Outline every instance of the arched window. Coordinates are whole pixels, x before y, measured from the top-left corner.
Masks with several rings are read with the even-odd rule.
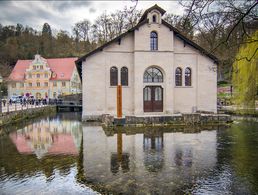
[[[163,77],[162,72],[158,69],[153,67],[148,69],[147,69],[144,74],[144,82],[147,83],[152,83],[163,82]]]
[[[118,69],[115,67],[111,67],[110,70],[110,85],[113,86],[117,86],[118,84]]]
[[[156,23],[156,15],[153,15],[152,18],[152,22],[155,23]]]
[[[185,86],[191,86],[191,69],[187,67],[185,70]]]
[[[126,67],[122,67],[121,70],[121,85],[124,86],[128,86],[128,68]]]
[[[151,50],[158,50],[158,34],[156,32],[152,31],[150,34],[150,46]]]
[[[175,82],[176,86],[182,86],[182,69],[178,67],[176,68],[175,77]]]

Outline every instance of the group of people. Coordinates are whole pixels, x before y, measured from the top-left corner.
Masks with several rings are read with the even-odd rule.
[[[50,105],[61,104],[63,100],[55,98],[53,99],[47,98],[49,97],[43,98],[36,98],[38,99],[34,98],[30,97],[31,98],[22,97],[21,99],[20,97],[18,101],[14,101],[11,99],[8,100],[4,99],[2,101],[4,107],[8,105],[7,104],[8,102],[10,106],[11,106],[16,103],[18,103],[23,106],[30,105],[37,105],[35,106],[42,105]]]

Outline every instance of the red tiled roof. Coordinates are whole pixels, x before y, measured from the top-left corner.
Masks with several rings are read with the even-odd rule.
[[[71,134],[58,134],[54,136],[54,139],[51,147],[48,149],[47,154],[51,155],[55,154],[56,155],[78,155],[78,151],[74,142],[74,140]],[[24,154],[22,153],[28,154],[32,154],[33,152],[33,147],[32,149],[30,145],[29,147],[29,139],[26,139],[26,135],[19,134],[16,132],[9,135],[12,141],[16,146],[17,149],[19,153]]]
[[[75,61],[79,58],[55,58],[51,59],[46,59],[49,66],[52,72],[56,73],[56,77],[55,78],[51,78],[51,80],[70,80],[72,76],[73,71],[76,66],[75,65]],[[24,80],[24,77],[26,69],[29,68],[30,63],[34,60],[18,60],[16,64],[9,77],[9,80],[16,81],[20,81]]]
[[[73,155],[78,155],[78,152],[73,139],[72,135],[68,134],[57,134],[57,136],[54,136],[53,144],[52,145],[48,150],[48,154],[56,154]]]
[[[12,141],[16,146],[17,149],[19,153],[24,153],[31,154],[33,152],[31,148],[30,148],[24,135],[15,133],[13,133],[9,135]]]

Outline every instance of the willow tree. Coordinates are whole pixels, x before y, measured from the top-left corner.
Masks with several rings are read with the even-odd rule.
[[[255,99],[257,98],[258,80],[258,48],[257,44],[258,40],[258,29],[252,36],[247,39],[245,44],[240,48],[233,65],[233,80],[232,80],[234,88],[234,98],[236,105],[240,108],[241,112],[248,113],[255,113]]]

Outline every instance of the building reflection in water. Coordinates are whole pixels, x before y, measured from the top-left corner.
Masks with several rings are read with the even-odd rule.
[[[163,150],[163,132],[151,132],[151,131],[148,133],[144,133],[143,138],[144,164],[147,170],[153,172],[158,171],[161,169],[162,169],[164,163]]]
[[[174,160],[176,165],[179,166],[191,167],[192,165],[192,158],[193,158],[191,149],[182,150],[181,148],[177,148],[175,152],[175,158]]]
[[[123,153],[123,138],[122,133],[118,133],[117,136],[117,152],[115,153],[111,153],[111,172],[114,174],[118,173],[120,168],[121,168],[124,173],[129,171],[129,153]]]
[[[112,132],[105,132],[101,126],[83,126],[83,167],[85,178],[89,182],[106,186],[114,193],[141,194],[172,194],[177,190],[182,190],[185,186],[194,182],[195,178],[201,177],[205,177],[207,173],[216,165],[216,147],[217,141],[216,134],[216,130],[210,131],[203,131],[195,133],[153,131],[152,129],[134,134],[130,131],[126,132],[126,130],[122,133],[112,134]]]
[[[24,154],[30,154],[34,153],[39,159],[46,155],[78,155],[78,150],[80,145],[81,135],[81,123],[78,121],[64,120],[63,118],[62,121],[58,118],[41,120],[32,124],[28,125],[22,129],[12,133],[9,135],[12,141],[15,145],[19,153]]]

